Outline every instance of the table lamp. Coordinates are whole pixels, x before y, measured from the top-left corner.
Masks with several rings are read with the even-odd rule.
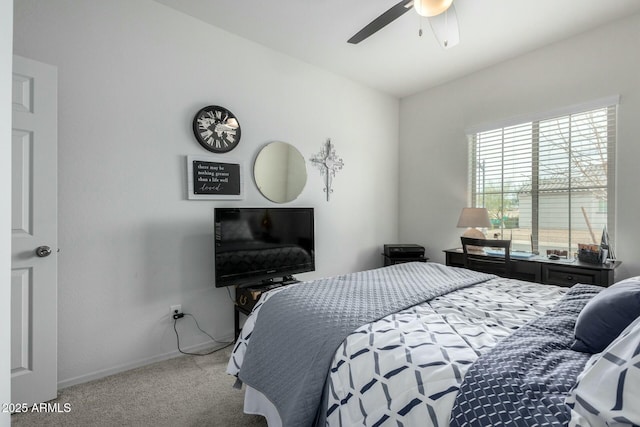
[[[457,226],[459,228],[463,228],[467,227],[467,229],[462,235],[462,237],[466,237],[480,239],[485,239],[486,237],[484,233],[475,227],[488,228],[491,226],[487,209],[485,208],[463,208],[458,221]]]

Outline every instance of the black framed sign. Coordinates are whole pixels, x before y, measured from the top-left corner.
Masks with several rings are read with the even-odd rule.
[[[187,163],[188,187],[188,198],[192,200],[239,200],[243,198],[243,183],[242,164],[239,162],[231,161],[209,156],[187,156]]]

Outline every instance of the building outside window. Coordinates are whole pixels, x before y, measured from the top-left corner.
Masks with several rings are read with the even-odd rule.
[[[599,244],[604,230],[607,230],[612,243],[614,230],[615,184],[615,150],[617,100],[608,100],[604,106],[573,107],[572,111],[471,133],[469,137],[470,145],[470,184],[471,206],[488,208],[492,226],[486,236],[512,240],[512,248],[546,254],[546,250],[567,250],[570,256],[576,252],[578,243]]]

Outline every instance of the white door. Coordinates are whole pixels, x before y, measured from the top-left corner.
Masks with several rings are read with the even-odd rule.
[[[13,403],[38,403],[53,399],[57,394],[57,68],[14,55],[13,63],[12,128],[12,264],[11,287],[11,394]]]

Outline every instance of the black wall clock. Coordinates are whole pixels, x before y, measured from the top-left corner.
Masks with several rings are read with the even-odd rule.
[[[203,108],[197,112],[193,120],[193,128],[194,134],[198,142],[207,150],[217,153],[222,153],[230,151],[237,146],[240,140],[241,134],[240,124],[234,115],[230,111],[223,107],[211,105]]]

